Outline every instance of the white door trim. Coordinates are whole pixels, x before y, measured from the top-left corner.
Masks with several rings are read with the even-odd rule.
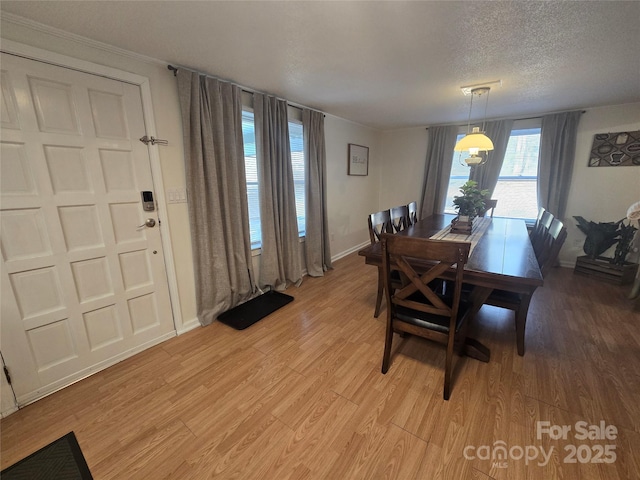
[[[157,136],[154,118],[150,83],[147,77],[63,55],[9,40],[2,39],[0,51],[59,66],[128,83],[139,86],[142,100],[143,113],[146,129],[146,136]],[[170,226],[166,206],[160,160],[157,144],[149,147],[150,163],[154,187],[154,192],[158,207],[158,215],[162,222],[161,239],[164,252],[164,259],[175,330],[179,334],[191,329],[183,324],[170,232]]]

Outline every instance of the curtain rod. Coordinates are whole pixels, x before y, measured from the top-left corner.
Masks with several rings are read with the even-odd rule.
[[[234,84],[239,86],[243,92],[253,94],[257,93],[258,94],[269,95],[269,94],[252,89],[249,88],[224,79],[190,69],[182,67],[178,67],[185,70],[200,74],[210,78]],[[292,102],[286,99],[276,97],[286,102],[290,106],[301,110],[306,109],[320,113],[321,113],[326,117],[325,112]],[[174,77],[177,76],[178,68],[170,64],[167,65],[167,69],[173,72]]]
[[[544,116],[556,113],[562,113],[567,111],[556,111],[542,114],[535,116],[522,118],[518,117],[506,117],[491,119],[486,120],[491,122],[494,121],[509,120],[520,121],[536,119],[542,118]],[[453,123],[448,124],[444,124],[439,126],[464,126],[463,124]],[[581,114],[587,113],[587,110],[581,110]],[[426,130],[429,130],[429,127],[425,127]]]

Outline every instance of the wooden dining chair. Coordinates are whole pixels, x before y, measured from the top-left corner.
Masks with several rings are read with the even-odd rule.
[[[383,233],[394,233],[391,224],[390,210],[385,210],[376,213],[370,214],[368,218],[368,225],[371,244],[379,242]]]
[[[387,317],[385,343],[381,373],[386,374],[390,365],[391,350],[394,333],[415,335],[447,345],[444,374],[444,400],[450,399],[452,366],[454,350],[462,346],[465,338],[465,330],[471,311],[467,303],[461,301],[461,291],[464,266],[468,259],[470,243],[442,241],[386,234],[382,236],[382,264],[387,304]],[[453,295],[441,296],[433,287],[441,276],[451,268],[455,268],[455,282],[453,286]],[[391,282],[391,268],[398,268],[410,281],[404,286],[394,291]],[[427,271],[419,275],[410,264],[408,258],[413,262],[417,259],[426,262]]]
[[[548,241],[547,237],[549,233],[549,229],[554,219],[553,213],[545,210],[541,216],[540,221],[530,237],[533,248],[537,259],[540,255],[544,246]]]
[[[541,222],[542,218],[543,215],[546,210],[544,207],[539,207],[537,218],[531,233],[533,233],[539,226]]]
[[[409,221],[409,213],[407,205],[401,205],[390,209],[391,224],[392,224],[394,232],[398,232],[410,226]]]
[[[546,233],[543,246],[540,254],[537,258],[543,277],[555,266],[560,250],[566,240],[567,234],[567,229],[559,219],[554,218]]]
[[[535,239],[539,235],[539,231],[541,227],[542,218],[546,210],[544,207],[539,207],[537,217],[534,226],[526,225],[529,233],[530,240],[533,245]]]
[[[417,211],[417,201],[412,201],[414,202],[410,202],[407,206],[408,210],[408,214],[409,226],[411,226],[418,222]]]
[[[390,210],[385,210],[376,213],[370,214],[368,218],[368,225],[371,244],[374,244],[380,241],[382,233],[393,233],[393,228],[391,221]],[[376,301],[374,313],[376,319],[379,315],[384,293],[384,284],[382,272],[382,267],[378,267],[378,280]],[[394,287],[400,285],[401,281],[398,273],[396,271],[393,275],[394,281],[393,283]]]
[[[515,318],[517,349],[520,356],[524,355],[525,347],[525,336],[526,318],[531,297],[514,292],[510,292],[496,289],[490,295],[485,302],[485,304],[513,310],[515,313]],[[554,219],[545,233],[545,240],[539,257],[537,256],[543,278],[555,264],[560,250],[566,239],[567,235],[567,229],[559,219]]]
[[[485,213],[484,213],[486,216],[486,212],[490,210],[490,216],[492,219],[494,215],[494,211],[497,205],[497,199],[488,199],[486,200],[485,201]]]

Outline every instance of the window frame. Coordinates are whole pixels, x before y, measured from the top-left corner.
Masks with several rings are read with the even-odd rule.
[[[511,130],[510,139],[514,131],[531,130],[535,129],[540,131],[542,124],[542,117],[536,117],[534,118],[522,119],[514,120]],[[504,175],[499,175],[496,185],[496,189],[501,180],[535,180],[536,191],[537,193],[537,186],[539,167],[535,176],[530,175],[514,176]],[[457,175],[453,175],[455,162],[459,162],[460,152],[453,152],[453,161],[451,171],[449,177],[448,190],[450,189],[452,180],[468,180],[471,172],[470,168],[467,176]],[[467,126],[460,126],[456,139],[456,143],[467,131]],[[445,202],[445,206],[444,213],[455,214],[455,210]],[[507,217],[510,218],[519,218],[528,223],[535,220],[535,218],[521,217]],[[536,210],[538,209],[537,196],[536,198]],[[538,144],[538,149],[541,147]]]

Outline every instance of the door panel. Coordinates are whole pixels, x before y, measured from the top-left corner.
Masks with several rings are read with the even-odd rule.
[[[137,86],[2,53],[2,133],[0,165],[0,245],[2,253],[2,350],[13,377],[13,385],[20,404],[30,401],[157,342],[175,333],[170,303],[157,212],[143,212],[140,191],[154,190],[147,147],[136,139],[145,134],[141,97]],[[155,228],[142,226],[148,217],[157,221]]]

